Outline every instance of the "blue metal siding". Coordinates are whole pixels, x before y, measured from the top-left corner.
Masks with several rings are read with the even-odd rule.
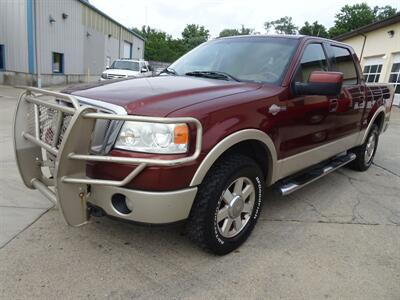
[[[34,51],[33,30],[33,0],[27,0],[27,27],[28,47],[28,67],[29,73],[33,74],[34,72]]]

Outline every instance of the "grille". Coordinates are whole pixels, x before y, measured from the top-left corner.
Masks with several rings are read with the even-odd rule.
[[[108,73],[107,78],[110,79],[124,78],[127,76],[125,75],[113,74],[109,74]]]
[[[39,135],[41,140],[47,144],[54,146],[58,149],[60,146],[64,135],[67,128],[72,117],[71,115],[62,114],[62,120],[58,121],[58,116],[59,112],[55,109],[49,108],[43,106],[39,106]],[[56,136],[57,134],[58,122],[61,122],[61,125],[58,137]]]
[[[59,149],[64,137],[65,133],[72,118],[72,116],[64,113],[62,115],[62,120],[58,119],[59,111],[55,110],[55,109],[42,106],[39,106],[38,110],[39,118],[39,136],[41,140],[47,144]],[[91,137],[91,151],[98,154],[108,152],[111,148],[119,131],[119,129],[122,123],[120,121],[104,120],[98,119],[100,120],[96,120],[95,127]],[[57,122],[62,122],[58,134],[57,133]],[[110,113],[99,108],[98,112]]]

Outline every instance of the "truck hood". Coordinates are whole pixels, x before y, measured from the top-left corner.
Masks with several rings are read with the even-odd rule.
[[[105,81],[94,84],[82,85],[69,88],[62,92],[72,94],[72,95],[102,101],[121,106],[130,114],[136,115],[155,116],[166,116],[172,112],[182,108],[200,103],[205,101],[253,90],[260,88],[263,84],[227,81],[184,76],[159,76],[153,77],[113,81]]]

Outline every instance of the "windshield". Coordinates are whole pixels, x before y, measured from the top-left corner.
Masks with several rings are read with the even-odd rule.
[[[139,64],[138,62],[126,61],[114,61],[110,68],[113,69],[119,69],[135,71],[139,71]]]
[[[297,45],[298,40],[294,39],[275,37],[244,37],[240,38],[231,38],[215,40],[201,45],[188,53],[174,63],[169,67],[178,75],[184,75],[188,73],[199,71],[214,71],[226,73],[241,81],[264,82],[274,84],[280,84],[282,78]]]

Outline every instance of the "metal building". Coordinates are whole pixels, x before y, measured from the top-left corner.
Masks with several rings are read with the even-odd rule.
[[[84,0],[0,0],[0,84],[16,84],[39,85],[64,84],[97,80],[103,70],[118,58],[127,58],[142,59],[144,54],[144,39],[135,33],[114,20]]]

